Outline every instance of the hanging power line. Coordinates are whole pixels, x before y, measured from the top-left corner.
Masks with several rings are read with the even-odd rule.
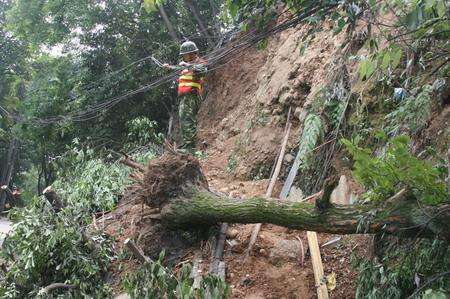
[[[323,6],[318,4],[314,7],[310,7],[294,17],[279,24],[265,31],[260,32],[254,31],[249,31],[226,45],[212,51],[203,57],[208,61],[208,66],[212,66],[207,70],[210,72],[226,65],[241,55],[237,55],[255,44],[276,33],[283,31],[296,25],[307,18],[322,10],[325,12],[336,6],[334,5]],[[54,116],[45,118],[26,118],[20,115],[13,114],[2,108],[8,116],[19,122],[28,122],[39,125],[44,125],[58,123],[66,121],[83,122],[97,117],[102,113],[110,109],[122,101],[138,94],[145,92],[169,82],[173,81],[179,75],[177,71],[154,80],[150,83],[143,86],[137,89],[93,105],[88,106],[84,111],[76,111],[63,115]],[[133,65],[151,58],[153,56],[147,56],[115,72],[120,72]]]

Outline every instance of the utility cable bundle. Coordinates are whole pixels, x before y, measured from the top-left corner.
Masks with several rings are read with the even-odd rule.
[[[224,46],[214,50],[203,57],[208,63],[208,73],[226,65],[240,56],[245,50],[272,35],[278,33],[295,26],[309,17],[320,11],[326,12],[335,7],[335,5],[322,6],[319,2],[316,6],[305,8],[303,11],[292,18],[281,23],[267,30],[261,32],[255,31],[249,31]],[[81,122],[90,120],[99,116],[103,112],[110,109],[122,101],[127,99],[133,96],[150,90],[172,81],[178,77],[178,71],[174,71],[165,76],[158,78],[147,84],[137,89],[115,97],[110,98],[97,104],[89,105],[85,110],[72,112],[65,115],[61,115],[44,118],[26,118],[21,115],[11,113],[2,107],[0,107],[6,117],[10,117],[17,122],[27,122],[38,125],[45,125],[58,123],[68,121]],[[159,68],[164,65],[152,55],[138,60],[114,72],[108,74],[101,79],[88,85],[84,88],[90,88],[99,81],[104,81],[111,76],[125,70],[146,60],[151,59]]]

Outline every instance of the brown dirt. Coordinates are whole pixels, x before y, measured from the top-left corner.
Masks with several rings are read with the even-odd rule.
[[[300,265],[300,255],[297,260],[287,260],[273,264],[268,254],[277,242],[281,240],[297,240],[297,236],[301,239],[306,252],[308,247],[306,232],[290,230],[282,227],[271,225],[264,225],[248,261],[243,262],[244,252],[247,246],[254,225],[242,225],[236,224],[231,227],[238,230],[238,236],[233,240],[228,240],[224,253],[224,260],[227,266],[227,281],[232,289],[232,298],[316,298],[316,291],[310,256],[306,254],[304,266]],[[353,252],[363,256],[368,256],[369,236],[355,235],[357,236],[343,236],[342,240],[335,246],[327,247],[321,250],[325,275],[335,272],[337,279],[336,289],[330,292],[331,298],[354,298],[354,293],[356,272],[352,268],[350,264],[350,257]],[[267,180],[245,182],[229,180],[223,178],[218,180],[210,179],[210,188],[221,188],[222,193],[228,192],[230,196],[259,196],[264,195],[267,184]],[[318,234],[319,244],[323,244],[336,237],[336,235]],[[248,284],[243,282],[247,278]]]
[[[207,142],[206,157],[201,163],[211,189],[224,193],[232,197],[247,197],[264,195],[267,187],[269,174],[279,149],[288,110],[290,106],[293,113],[293,128],[288,144],[288,152],[295,148],[301,128],[300,124],[301,112],[310,107],[315,95],[325,81],[334,57],[339,50],[345,35],[332,36],[331,32],[326,30],[317,33],[302,56],[299,52],[302,45],[301,39],[310,27],[301,25],[269,39],[266,50],[249,49],[244,56],[236,58],[233,62],[216,71],[209,78],[209,93],[199,112],[199,142]],[[303,266],[298,261],[285,261],[279,264],[272,264],[267,253],[279,240],[295,240],[299,236],[307,249],[306,233],[265,224],[248,262],[242,262],[242,254],[247,246],[253,225],[232,225],[240,232],[231,247],[227,242],[224,259],[227,265],[227,282],[232,286],[232,298],[316,298],[316,293],[311,263],[308,255]],[[337,247],[323,249],[322,254],[326,274],[336,273],[337,279],[336,289],[330,293],[332,298],[354,298],[355,274],[350,265],[350,255],[356,251],[367,255],[368,237],[362,236],[345,236]],[[337,158],[334,164],[340,174],[345,174],[349,179],[349,184],[355,195],[362,192],[360,186],[352,179],[350,169]],[[319,243],[323,243],[335,236],[319,233]],[[278,195],[284,178],[280,176],[274,195]],[[284,162],[281,174],[287,173],[290,163]]]
[[[332,29],[317,32],[302,55],[300,51],[303,45],[302,38],[310,28],[306,25],[300,25],[268,39],[268,47],[263,50],[251,48],[208,77],[208,93],[198,114],[199,126],[198,141],[207,144],[205,151],[206,157],[200,162],[210,189],[235,197],[245,198],[264,195],[267,187],[269,174],[279,149],[288,109],[292,109],[293,128],[288,144],[287,153],[294,151],[301,128],[302,115],[312,104],[316,95],[333,71],[334,59],[341,50],[345,32],[333,37]],[[308,246],[305,232],[292,230],[272,225],[264,225],[249,259],[243,262],[243,253],[247,246],[253,226],[236,224],[231,226],[238,231],[237,237],[226,242],[224,257],[227,267],[227,281],[232,289],[232,298],[316,298],[316,291],[310,256],[306,254],[304,264],[300,265],[300,258],[273,263],[269,253],[281,240],[296,240],[300,238],[306,250]],[[203,272],[206,273],[211,255],[211,245],[207,242],[189,247],[173,235],[154,239],[151,231],[159,228],[145,216],[149,208],[138,204],[130,204],[113,212],[103,224],[108,234],[116,237],[116,251],[121,249],[124,238],[129,237],[137,239],[139,244],[150,255],[155,254],[157,248],[166,247],[179,259],[192,261],[193,251],[201,251],[203,259]],[[336,288],[330,292],[331,298],[355,298],[356,273],[350,266],[350,257],[354,253],[364,257],[370,256],[370,236],[352,235],[342,237],[341,241],[332,246],[321,248],[325,275],[336,274]],[[157,160],[149,165],[145,179],[153,189],[146,190],[146,197],[154,202],[178,190],[171,190],[170,186],[179,185],[178,177],[200,176],[181,163],[167,164],[162,163]],[[441,110],[434,111],[432,119],[423,136],[436,139],[443,154],[448,148],[448,124],[450,109],[448,105]],[[338,175],[347,175],[351,191],[359,196],[364,190],[352,177],[350,166],[343,158],[341,152],[334,156],[333,165]],[[113,264],[116,281],[120,281],[124,274],[134,270],[137,265],[131,258],[125,262],[116,260]],[[285,161],[273,195],[277,196],[290,163]],[[350,81],[355,83],[356,63],[347,65]],[[337,236],[327,234],[318,234],[319,245]],[[367,88],[363,86],[352,85],[353,90]],[[357,54],[362,54],[366,50],[360,50]],[[324,23],[326,29],[330,24]]]

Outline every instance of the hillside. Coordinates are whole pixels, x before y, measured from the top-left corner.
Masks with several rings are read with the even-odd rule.
[[[444,298],[450,294],[450,179],[450,156],[449,7],[445,1],[228,1],[154,0],[92,3],[71,1],[7,0],[0,4],[0,38],[5,46],[0,48],[0,212],[10,219],[1,219],[8,232],[0,236],[0,298],[68,297],[119,298],[243,298],[247,299],[292,298]],[[196,123],[195,148],[189,148],[186,136]],[[197,112],[196,107],[201,84],[206,88]],[[253,245],[251,240],[259,221],[262,225]]]
[[[290,135],[279,179],[273,196],[277,197],[294,159],[307,113],[321,100],[317,96],[325,87],[335,84],[332,80],[344,76],[344,84],[350,93],[370,93],[372,81],[361,87],[356,63],[342,59],[343,51],[350,48],[353,56],[364,55],[366,50],[360,48],[364,42],[353,38],[367,34],[362,23],[352,35],[351,44],[347,44],[349,38],[347,31],[336,35],[326,27],[331,25],[326,20],[321,26],[325,29],[319,32],[309,42],[305,50],[301,40],[312,26],[300,25],[269,38],[264,49],[253,47],[238,55],[230,62],[208,76],[208,93],[199,111],[199,127],[198,146],[203,152],[200,161],[211,190],[236,198],[247,198],[264,195],[268,184],[271,171],[280,148],[288,112],[292,111],[293,130]],[[232,290],[232,298],[314,298],[316,291],[312,266],[307,247],[306,232],[292,230],[272,225],[265,225],[248,260],[243,262],[244,252],[248,245],[253,225],[243,225],[233,224],[228,230],[228,240],[225,245],[224,260],[227,266],[227,280]],[[352,255],[369,258],[373,255],[373,237],[368,235],[344,236],[319,234],[319,243],[324,244],[337,238],[339,242],[321,249],[325,273],[329,277],[336,276],[336,285],[330,293],[332,298],[351,298],[355,295],[357,271],[351,265]],[[424,148],[424,138],[444,154],[447,147],[445,136],[449,129],[448,122],[449,105],[444,105],[443,109],[434,112],[421,136],[412,137],[417,151]],[[345,193],[336,199],[338,204],[349,204],[350,198],[363,193],[364,189],[354,178],[344,150],[339,147],[333,152],[331,169],[339,176],[345,176],[345,184],[339,188]],[[211,244],[206,243],[200,248],[189,248],[187,261],[194,262],[194,252],[200,250],[204,273],[208,272]],[[351,119],[354,112],[371,103],[353,103],[352,111],[346,114],[346,119]],[[137,226],[136,233],[146,227],[145,221]],[[301,246],[305,247],[306,255],[302,265]],[[133,221],[135,212],[127,212],[129,220]],[[142,248],[149,248],[148,241],[142,241]],[[146,239],[140,232],[138,239]],[[436,78],[429,78],[429,83],[433,82]],[[366,121],[373,121],[371,115]],[[126,221],[119,224],[126,227]],[[127,232],[126,237],[134,236]]]

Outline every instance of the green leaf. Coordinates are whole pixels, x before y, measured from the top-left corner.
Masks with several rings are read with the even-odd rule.
[[[381,68],[386,71],[389,66],[391,59],[390,53],[389,52],[385,52],[382,58]]]
[[[231,16],[234,18],[236,17],[239,10],[239,6],[235,3],[232,1],[228,1],[228,8]]]
[[[154,12],[157,11],[157,1],[155,0],[144,0],[143,2],[143,6],[146,11],[150,13],[150,12]]]
[[[437,13],[440,18],[443,18],[446,14],[446,9],[444,1],[439,1],[436,6]]]
[[[368,59],[362,61],[359,68],[360,79],[363,80],[367,79],[374,73],[375,69],[375,63]]]
[[[399,64],[401,60],[403,53],[402,49],[401,48],[397,48],[396,50],[392,52],[391,61],[391,65],[394,70]]]
[[[443,299],[448,298],[446,294],[443,292],[435,290],[429,289],[427,289],[424,293],[422,297],[422,299]]]
[[[337,34],[341,32],[347,23],[343,17],[339,18],[339,19],[337,23],[337,27],[336,25],[333,30],[333,34]]]

